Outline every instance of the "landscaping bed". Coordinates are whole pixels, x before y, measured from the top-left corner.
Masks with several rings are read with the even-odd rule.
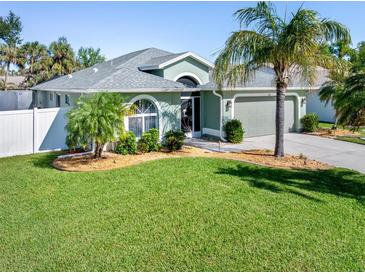
[[[303,156],[289,155],[285,155],[285,157],[279,158],[274,157],[273,152],[269,150],[254,150],[238,152],[225,152],[227,153],[214,152],[194,147],[184,146],[182,150],[173,152],[163,151],[132,155],[122,155],[108,152],[100,159],[94,159],[91,154],[64,158],[64,157],[54,160],[53,165],[56,169],[67,171],[85,171],[106,170],[125,167],[140,164],[149,161],[168,158],[189,157],[200,157],[219,158],[237,160],[273,167],[303,169],[328,169],[332,166],[317,161],[308,159]]]

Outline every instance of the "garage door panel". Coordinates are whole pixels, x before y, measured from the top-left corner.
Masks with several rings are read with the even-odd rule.
[[[239,119],[242,123],[245,130],[245,137],[257,136],[275,134],[275,114],[276,102],[274,97],[263,98],[257,97],[239,97],[235,99],[234,108],[234,118]],[[288,97],[285,102],[285,119],[284,132],[291,132],[294,128],[295,115],[294,108],[294,98]]]

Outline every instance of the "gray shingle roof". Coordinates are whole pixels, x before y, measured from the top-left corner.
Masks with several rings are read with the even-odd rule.
[[[244,88],[248,88],[252,87],[255,88],[276,88],[275,81],[275,73],[273,69],[269,68],[260,68],[251,78],[248,82],[244,83],[240,83],[235,86],[235,89]],[[327,70],[321,68],[317,68],[317,75],[315,83],[311,86],[306,82],[302,80],[300,74],[293,74],[289,83],[288,87],[302,88],[319,87],[328,80],[327,76],[328,74]],[[203,90],[210,90],[218,88],[212,79],[211,81],[203,85],[198,86]],[[230,87],[227,83],[223,85],[223,88],[229,89]]]
[[[99,91],[97,90],[114,91],[131,91],[141,89],[147,90],[154,89],[158,89],[162,91],[167,90],[181,90],[186,89],[184,85],[180,83],[162,78],[139,70],[139,67],[154,59],[173,55],[172,53],[154,48],[146,49],[130,53],[108,61],[76,72],[69,75],[64,76],[42,83],[32,88],[34,90],[54,90],[76,92]]]
[[[175,59],[175,58],[184,54],[188,52],[182,52],[184,53],[171,54],[163,56],[152,58],[142,66],[138,68],[140,68],[142,70],[147,69],[151,67],[156,67],[168,61]]]

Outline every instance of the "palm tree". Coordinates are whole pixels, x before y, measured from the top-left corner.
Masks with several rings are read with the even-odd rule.
[[[117,93],[97,93],[92,96],[81,96],[73,109],[68,112],[68,123],[66,127],[68,133],[66,142],[70,148],[74,148],[78,145],[84,146],[91,142],[95,143],[95,147],[94,158],[100,158],[105,144],[114,140],[123,131],[124,117],[129,111],[123,103],[123,99],[121,95]]]
[[[321,48],[324,42],[335,42],[339,40],[350,41],[350,35],[346,27],[335,21],[320,18],[316,11],[300,8],[292,15],[289,21],[280,17],[272,3],[268,2],[259,2],[257,6],[238,10],[235,15],[241,25],[251,29],[242,29],[233,33],[226,42],[225,48],[221,51],[215,62],[214,78],[220,88],[226,82],[231,86],[247,82],[259,68],[266,67],[273,68],[275,73],[276,89],[276,132],[275,157],[284,157],[284,105],[287,88],[294,74],[300,73],[302,80],[306,80],[311,85],[315,79],[317,66],[327,67],[333,63],[332,58],[325,54]]]
[[[3,87],[4,85],[4,90],[7,90],[8,80],[8,76],[10,69],[10,65],[12,64],[16,64],[17,62],[18,53],[18,49],[15,45],[11,46],[4,44],[0,46],[0,60],[4,65],[5,69],[5,73]]]
[[[33,42],[28,42],[22,45],[19,51],[21,56],[22,64],[21,66],[24,68],[26,67],[25,72],[26,76],[26,80],[29,86],[30,85],[35,84],[34,77],[35,79],[35,68],[36,64],[42,61],[42,59],[47,58],[48,56],[47,48],[46,46],[41,44],[37,41]]]
[[[365,126],[365,73],[363,72],[351,76],[346,79],[343,91],[337,94],[334,106],[338,114],[338,122],[343,125],[351,126],[353,130],[358,130],[361,126]]]
[[[90,67],[98,63],[104,62],[105,61],[105,57],[100,53],[100,48],[95,49],[91,47],[87,48],[81,47],[78,52],[77,61],[79,65],[81,68],[85,68]]]
[[[65,37],[61,37],[57,40],[59,41],[52,42],[49,48],[50,56],[51,56],[53,60],[53,64],[51,70],[54,75],[59,75],[58,76],[72,73],[75,69],[75,54],[71,46]]]

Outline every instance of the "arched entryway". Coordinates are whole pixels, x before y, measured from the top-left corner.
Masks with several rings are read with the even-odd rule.
[[[201,120],[200,109],[201,109],[200,92],[181,92],[181,129],[183,130],[187,137],[201,137],[201,123],[200,118]],[[196,88],[200,83],[198,79],[191,75],[183,75],[175,81],[184,84],[188,88]]]

